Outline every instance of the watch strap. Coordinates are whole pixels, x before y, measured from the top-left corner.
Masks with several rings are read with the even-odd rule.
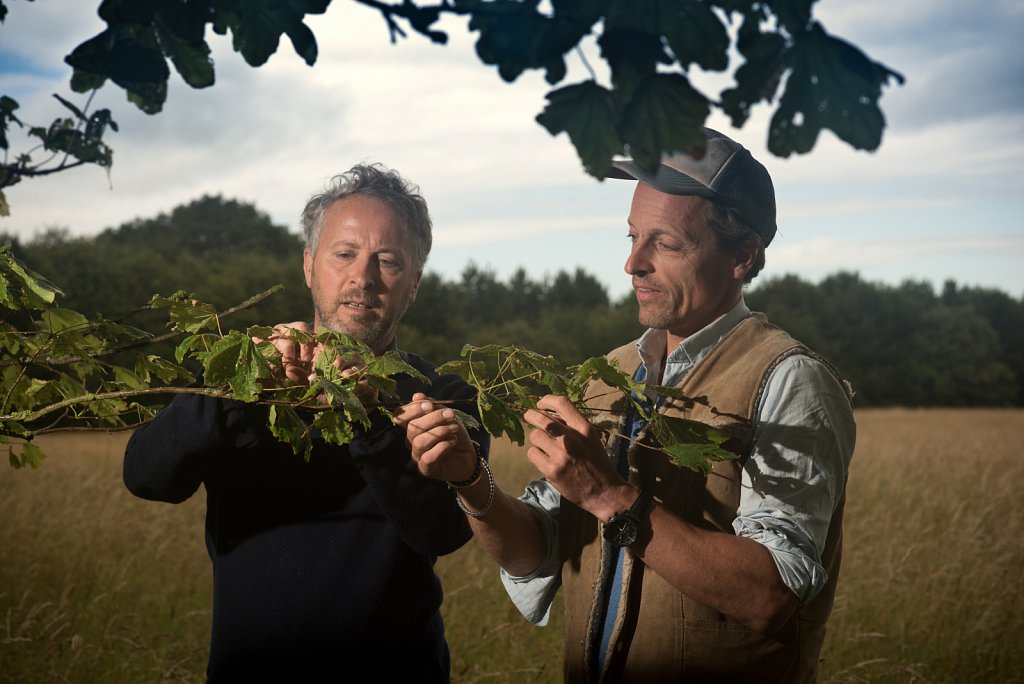
[[[651,504],[652,498],[651,494],[642,490],[641,489],[639,495],[630,508],[629,513],[635,517],[638,521],[642,521],[647,514]]]

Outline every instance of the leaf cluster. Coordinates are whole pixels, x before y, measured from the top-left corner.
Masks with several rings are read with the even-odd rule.
[[[521,416],[528,408],[535,408],[539,399],[548,394],[560,395],[569,399],[584,416],[593,416],[586,400],[587,391],[595,381],[626,397],[647,427],[647,431],[655,440],[646,446],[662,451],[678,465],[709,473],[713,462],[736,458],[736,454],[722,447],[730,438],[724,431],[702,423],[659,413],[651,402],[645,399],[646,383],[636,381],[603,356],[589,358],[582,363],[565,366],[552,357],[512,345],[491,344],[482,346],[465,345],[458,361],[450,361],[439,367],[439,371],[457,373],[477,390],[477,406],[484,428],[496,438],[504,435],[517,444],[524,445],[525,435]],[[660,395],[686,399],[676,387],[651,386],[651,390]]]
[[[161,406],[147,398],[187,392],[268,404],[270,431],[308,458],[314,432],[335,445],[350,442],[355,425],[369,426],[368,413],[355,394],[357,383],[366,382],[385,397],[395,392],[395,374],[421,375],[394,351],[376,357],[368,347],[346,335],[330,331],[313,336],[294,329],[290,334],[298,343],[322,345],[315,367],[315,382],[283,387],[271,374],[281,355],[269,340],[274,330],[256,325],[245,330],[222,330],[221,319],[274,293],[277,288],[257,296],[231,310],[221,311],[181,290],[169,296],[153,295],[148,307],[166,312],[170,332],[159,336],[100,317],[91,321],[79,313],[56,306],[60,291],[45,278],[24,266],[5,245],[0,251],[0,308],[6,313],[0,324],[0,443],[9,444],[9,460],[14,467],[37,466],[43,455],[31,441],[37,435],[63,430],[130,429],[150,419]],[[179,339],[172,358],[149,353],[144,348],[162,339]],[[342,375],[334,360],[355,355],[367,361],[357,373]],[[202,368],[202,382],[197,384],[185,363],[192,359]],[[129,363],[115,363],[111,359],[129,354]],[[12,438],[20,447],[20,453],[11,443]]]
[[[54,97],[69,113],[55,119],[48,126],[28,125],[28,136],[38,141],[34,147],[9,159],[10,140],[7,133],[14,126],[25,129],[26,125],[16,114],[20,106],[17,101],[6,95],[0,96],[0,148],[3,152],[3,161],[0,165],[0,216],[8,216],[10,211],[2,188],[15,185],[25,178],[44,176],[91,163],[109,170],[112,163],[113,151],[104,141],[103,137],[108,128],[117,132],[118,127],[107,108],[89,112],[90,96],[82,109],[55,93]],[[40,151],[45,155],[42,159],[35,157]]]
[[[41,434],[62,430],[131,429],[150,419],[161,406],[150,398],[187,392],[268,405],[268,428],[278,439],[291,445],[294,452],[309,459],[314,435],[339,446],[352,441],[356,427],[370,428],[369,410],[390,415],[397,386],[395,376],[404,375],[427,379],[392,349],[378,356],[362,342],[337,331],[311,333],[293,328],[284,334],[297,344],[318,346],[310,383],[282,384],[271,370],[280,366],[280,353],[270,338],[281,333],[263,326],[224,330],[221,319],[274,293],[267,292],[224,312],[182,290],[168,296],[153,295],[148,307],[166,312],[168,332],[160,337],[102,317],[93,320],[56,304],[60,290],[16,258],[8,246],[0,247],[0,308],[5,314],[0,323],[0,443],[8,445],[9,461],[13,467],[38,466],[44,455],[31,439]],[[584,394],[591,381],[598,380],[627,395],[640,408],[666,453],[682,465],[707,470],[709,461],[727,457],[715,432],[668,422],[637,399],[644,389],[601,356],[567,367],[550,357],[520,347],[496,345],[465,346],[461,360],[441,364],[439,371],[460,373],[477,391],[477,403],[483,427],[494,436],[506,435],[521,445],[525,437],[520,415],[546,394],[563,394],[585,411]],[[144,351],[155,341],[178,338],[172,359]],[[366,408],[356,392],[362,382],[376,391],[380,404]],[[191,359],[201,366],[201,382],[195,383],[185,363]],[[355,358],[364,362],[342,374],[340,360]],[[457,412],[468,428],[480,427],[470,415]],[[131,363],[115,363],[112,359],[129,353]]]

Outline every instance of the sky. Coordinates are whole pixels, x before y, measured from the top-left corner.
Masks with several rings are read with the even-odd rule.
[[[5,189],[12,216],[0,219],[0,230],[28,240],[43,229],[58,227],[86,236],[137,218],[150,218],[208,194],[250,202],[276,222],[296,232],[303,203],[333,176],[360,162],[384,162],[420,186],[434,217],[434,249],[426,268],[454,280],[471,263],[506,277],[522,266],[533,279],[582,268],[597,277],[617,299],[631,290],[622,266],[628,250],[626,224],[633,182],[588,177],[566,135],[552,137],[535,120],[551,87],[534,71],[509,84],[474,55],[475,37],[460,20],[445,22],[451,41],[442,48],[413,33],[393,46],[381,15],[357,3],[335,0],[324,15],[306,18],[320,45],[317,64],[307,67],[285,38],[268,64],[254,70],[231,50],[229,41],[209,31],[218,82],[211,88],[193,91],[173,73],[164,111],[151,117],[140,112],[110,83],[95,97],[93,108],[110,108],[120,132],[107,134],[115,153],[111,173],[90,165]],[[1024,297],[1024,82],[1024,2],[997,0],[978,5],[956,0],[820,0],[813,13],[827,29],[906,77],[904,86],[890,82],[880,102],[888,124],[878,152],[856,151],[825,131],[810,154],[778,159],[766,150],[770,106],[760,105],[741,130],[716,112],[707,123],[741,142],[768,168],[776,186],[779,234],[768,250],[763,279],[792,273],[812,283],[839,271],[857,272],[865,280],[896,285],[906,280],[995,288]],[[71,71],[62,58],[106,26],[95,14],[98,0],[4,0],[10,12],[0,28],[0,92],[19,100],[22,121],[45,124],[63,112],[50,95],[68,96]],[[694,83],[712,97],[730,83],[729,76],[694,74]],[[570,53],[565,86],[588,77],[581,61]]]

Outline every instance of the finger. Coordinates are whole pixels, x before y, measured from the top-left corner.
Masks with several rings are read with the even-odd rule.
[[[583,433],[588,431],[591,424],[568,398],[560,395],[546,395],[537,402],[537,409],[554,413],[557,418],[571,429]]]
[[[366,367],[366,365],[362,358],[357,354],[353,353],[346,356],[338,355],[335,359],[334,363],[337,369],[344,371],[346,369],[353,368],[358,370]]]
[[[529,409],[524,415],[524,421],[536,428],[541,432],[551,437],[564,436],[567,430],[566,424],[557,417],[536,409]]]
[[[454,447],[457,442],[457,435],[455,431],[448,426],[437,426],[428,431],[421,432],[413,438],[411,451],[414,460],[420,460],[424,455],[433,451],[436,452],[441,445],[445,447],[439,451],[443,452]]]
[[[426,399],[426,395],[419,393],[413,396],[413,401],[398,408],[393,414],[397,422],[402,425],[408,425],[415,421],[419,421],[424,417],[435,411],[434,403]],[[418,422],[415,428],[418,432],[424,428]]]
[[[306,344],[300,345],[298,351],[300,360],[311,368],[318,350],[319,344],[315,342],[310,342]]]

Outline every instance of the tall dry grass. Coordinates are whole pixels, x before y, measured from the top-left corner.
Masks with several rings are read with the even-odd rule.
[[[1024,682],[1024,449],[1024,412],[1012,410],[934,410],[869,410],[858,413],[858,443],[850,476],[845,524],[845,552],[835,607],[825,648],[823,673],[829,682]]]
[[[858,447],[850,477],[846,523],[846,551],[835,611],[823,655],[823,682],[1024,682],[1024,605],[1021,595],[1024,584],[1024,512],[1020,490],[1024,483],[1024,411],[883,411],[859,411]],[[49,459],[39,471],[0,470],[0,682],[201,682],[205,666],[210,614],[210,569],[202,539],[203,495],[177,506],[141,501],[126,493],[120,481],[120,460],[126,436],[63,435],[44,440]],[[525,623],[505,597],[492,564],[472,542],[459,552],[440,560],[437,567],[446,588],[445,614],[456,682],[560,682],[561,633],[558,604],[550,627],[536,628]],[[517,492],[533,471],[518,448],[499,444],[492,457],[499,484]]]

